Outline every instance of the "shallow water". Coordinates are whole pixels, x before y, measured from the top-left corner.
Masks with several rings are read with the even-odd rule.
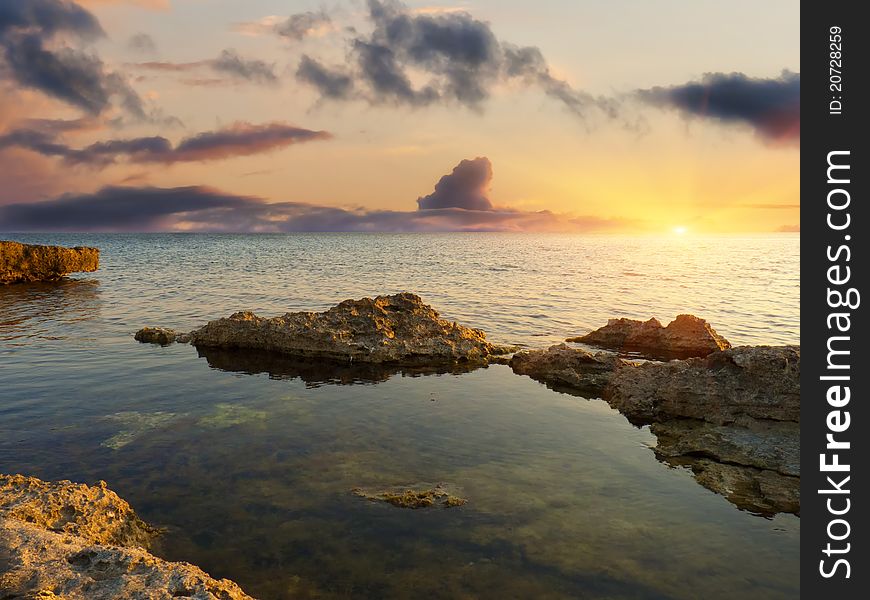
[[[103,478],[148,521],[168,528],[155,553],[197,564],[216,577],[230,577],[260,598],[440,597],[447,598],[792,598],[798,596],[799,518],[787,514],[767,520],[741,511],[695,482],[688,471],[659,464],[651,450],[655,436],[635,427],[601,401],[559,394],[500,365],[459,374],[326,369],[313,365],[220,353],[201,356],[190,346],[159,347],[134,343],[131,334],[145,324],[187,329],[243,308],[269,315],[300,309],[320,310],[346,298],[407,290],[419,293],[448,318],[485,329],[494,341],[540,346],[590,330],[615,316],[669,320],[682,311],[705,317],[733,343],[799,343],[798,236],[675,238],[597,236],[323,234],[282,236],[130,235],[14,235],[25,242],[97,245],[103,249],[101,270],[72,282],[0,287],[0,471],[92,482]],[[356,498],[349,490],[444,482],[470,500],[461,508],[409,511]]]

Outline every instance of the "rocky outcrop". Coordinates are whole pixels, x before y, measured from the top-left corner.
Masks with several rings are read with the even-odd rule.
[[[188,341],[198,348],[248,349],[261,350],[300,357],[321,358],[343,361],[390,364],[446,363],[454,362],[485,363],[491,355],[508,353],[514,349],[489,343],[484,332],[445,320],[418,296],[410,293],[345,301],[322,313],[298,312],[272,318],[260,317],[250,312],[237,312],[229,317],[212,321],[186,336],[180,336],[172,330],[143,329],[136,333],[136,339],[159,342],[173,335],[176,341]]]
[[[135,332],[134,339],[143,343],[150,343],[162,345],[169,345],[177,341],[183,343],[189,341],[189,334],[183,334],[172,329],[156,327],[145,327]]]
[[[47,482],[34,477],[19,475],[0,475],[0,516],[29,523],[44,529],[80,537],[92,543],[131,546],[148,547],[157,530],[149,526],[136,516],[130,505],[107,487],[103,480],[93,487],[67,481]]]
[[[567,342],[580,342],[595,346],[626,352],[635,352],[648,357],[668,359],[675,358],[703,357],[713,352],[730,348],[730,343],[716,332],[705,320],[688,314],[681,314],[665,328],[657,319],[653,318],[645,322],[622,318],[609,320],[607,325],[583,336],[568,338]]]
[[[799,513],[799,490],[800,350],[799,346],[780,346],[738,347],[712,353],[705,357],[665,362],[633,362],[603,353],[594,354],[562,344],[548,349],[519,352],[511,358],[510,365],[516,373],[528,375],[558,390],[593,397],[602,397],[636,425],[651,424],[651,432],[657,436],[656,456],[668,464],[689,467],[700,484],[724,496],[741,508],[769,516],[778,512]]]
[[[515,373],[528,376],[556,388],[565,387],[596,396],[601,394],[610,380],[615,370],[628,362],[611,354],[601,352],[593,354],[581,349],[569,347],[565,344],[551,346],[546,350],[531,350],[519,352],[513,355],[508,363]]]
[[[58,280],[73,272],[88,272],[97,271],[99,264],[99,252],[98,248],[82,247],[69,248],[56,246],[32,245],[9,241],[0,241],[0,284]]]
[[[226,579],[216,580],[193,565],[165,561],[149,554],[146,548],[157,531],[138,518],[129,505],[101,482],[94,487],[65,481],[49,482],[19,475],[0,475],[0,590],[9,598],[62,598],[66,600],[105,600],[123,598],[173,599],[181,597],[202,600],[251,600],[236,584]]]
[[[719,424],[731,423],[744,418],[799,422],[800,410],[800,346],[742,346],[714,353],[706,357],[660,363],[646,363],[618,369],[613,374],[605,392],[605,399],[631,420],[638,422],[662,421],[672,418],[692,418]]]

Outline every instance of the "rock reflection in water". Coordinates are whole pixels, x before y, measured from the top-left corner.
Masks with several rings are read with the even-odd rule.
[[[655,450],[657,459],[668,465],[688,467],[699,484],[723,496],[740,509],[760,516],[771,517],[781,512],[800,515],[800,427],[798,423],[766,421],[749,422],[746,426],[713,424],[689,419],[652,423],[650,429],[657,439]]]
[[[64,339],[72,334],[63,335],[68,327],[95,320],[100,317],[101,300],[98,280],[90,279],[64,279],[56,282],[25,283],[0,287],[0,341],[16,344],[15,340],[36,339]]]
[[[477,364],[445,364],[397,365],[330,361],[322,359],[307,359],[262,351],[244,350],[233,350],[199,347],[197,351],[200,357],[204,357],[212,369],[249,374],[267,373],[271,379],[300,379],[309,387],[319,387],[323,385],[342,385],[375,384],[387,381],[393,376],[414,377],[429,375],[467,373],[486,366]]]

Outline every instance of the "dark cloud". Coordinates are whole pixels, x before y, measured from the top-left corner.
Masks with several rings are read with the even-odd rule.
[[[493,174],[491,163],[487,157],[478,157],[472,160],[464,159],[453,169],[452,173],[443,176],[436,185],[433,193],[423,197],[418,198],[417,203],[420,210],[455,208],[480,211],[493,211],[493,205],[487,196]]]
[[[44,155],[60,157],[70,164],[83,164],[96,167],[103,167],[114,163],[121,157],[132,163],[156,163],[197,162],[223,159],[266,152],[305,142],[331,138],[330,133],[323,131],[314,131],[282,123],[271,123],[260,125],[237,123],[229,127],[211,132],[205,132],[183,139],[174,147],[166,137],[158,136],[96,142],[83,148],[73,148],[58,141],[58,132],[35,129],[17,129],[0,136],[0,149],[11,147],[25,148]]]
[[[752,78],[740,73],[708,73],[699,81],[668,87],[657,87],[637,92],[641,100],[657,106],[674,108],[688,115],[714,119],[726,123],[737,123],[751,126],[762,138],[772,141],[798,143],[800,136],[800,74],[784,71],[779,78]]]
[[[349,98],[353,91],[353,80],[350,75],[338,69],[330,69],[307,55],[303,55],[296,73],[297,80],[311,85],[317,88],[322,97],[335,100]]]
[[[566,82],[553,76],[540,50],[534,47],[518,47],[498,40],[488,24],[463,11],[432,13],[411,12],[405,5],[393,0],[368,0],[368,10],[373,29],[370,35],[356,35],[349,41],[355,70],[341,76],[353,79],[342,89],[359,88],[359,94],[336,93],[333,85],[321,76],[328,72],[314,59],[306,56],[299,70],[310,75],[299,79],[316,87],[324,98],[336,99],[365,98],[374,104],[387,103],[423,106],[438,103],[457,103],[479,111],[496,85],[512,80],[538,87],[578,116],[586,116],[591,109],[600,109],[612,116],[617,102],[599,99],[573,88]],[[423,78],[426,82],[417,86],[412,82]]]
[[[224,49],[218,57],[209,63],[215,71],[257,83],[271,85],[276,84],[278,79],[274,71],[274,64],[269,64],[259,59],[246,59],[240,56],[234,49]]]
[[[0,205],[0,231],[141,231],[312,232],[341,231],[388,232],[461,231],[594,231],[618,229],[637,224],[627,221],[586,216],[574,217],[543,211],[533,212],[493,207],[485,197],[474,202],[467,201],[473,187],[482,192],[481,176],[488,181],[491,170],[488,159],[479,158],[472,161],[463,161],[454,171],[455,179],[442,178],[433,196],[444,193],[445,201],[436,206],[410,211],[376,210],[334,207],[295,202],[267,202],[258,198],[227,194],[202,186],[173,188],[135,187],[109,187],[92,194],[68,195],[49,201]],[[446,194],[451,190],[459,201],[450,201]],[[444,206],[465,202],[472,207]]]
[[[283,37],[296,41],[300,41],[318,31],[330,25],[331,21],[330,17],[323,10],[316,12],[309,11],[292,15],[285,21],[274,26],[274,32]]]
[[[275,72],[275,65],[258,59],[250,59],[242,57],[234,49],[224,49],[218,57],[214,59],[179,63],[168,61],[151,61],[132,64],[136,68],[154,71],[173,73],[185,73],[208,67],[218,73],[230,76],[235,79],[241,79],[265,85],[274,85],[278,83],[278,78]],[[193,85],[219,85],[223,80],[196,78],[183,78],[181,82]]]
[[[50,36],[60,32],[72,33],[87,39],[92,39],[103,35],[103,31],[97,19],[88,11],[71,1],[57,0],[4,0],[0,5],[0,35],[4,35],[11,31],[37,29],[44,35]]]
[[[128,48],[135,52],[143,54],[153,54],[157,52],[156,44],[151,36],[145,33],[137,33],[130,37],[127,44]]]
[[[410,79],[398,61],[393,51],[388,47],[357,40],[354,47],[363,78],[373,92],[372,100],[377,102],[394,101],[416,106],[430,104],[440,99],[440,94],[431,84],[419,90],[414,89]]]
[[[261,199],[227,194],[209,188],[197,187],[168,188],[109,187],[92,194],[65,196],[49,201],[0,205],[0,230],[11,231],[201,231],[228,232],[317,232],[340,231],[384,232],[469,231],[584,231],[618,229],[627,225],[625,221],[589,217],[569,218],[546,211],[532,212],[509,210],[478,211],[453,208],[432,210],[400,211],[349,209],[292,202],[267,203]]]
[[[73,2],[64,0],[4,0],[0,5],[0,47],[9,74],[19,85],[33,89],[77,107],[92,115],[100,114],[108,108],[113,98],[117,98],[125,110],[139,119],[147,118],[142,100],[119,73],[106,71],[100,57],[57,43],[54,38],[60,33],[84,41],[92,40],[104,34],[94,15]]]

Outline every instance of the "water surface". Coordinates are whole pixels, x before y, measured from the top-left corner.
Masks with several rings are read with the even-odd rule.
[[[416,291],[450,319],[485,329],[492,340],[540,347],[601,325],[610,317],[657,318],[665,322],[684,311],[705,317],[734,344],[799,343],[798,236],[676,238],[491,234],[477,235],[30,235],[13,236],[24,242],[95,245],[102,249],[101,270],[69,282],[0,287],[0,471],[91,482],[103,478],[147,520],[168,529],[154,552],[169,559],[194,562],[216,577],[230,577],[260,598],[699,598],[792,598],[798,596],[799,518],[787,514],[768,520],[742,511],[697,484],[687,470],[670,468],[654,459],[655,436],[632,425],[601,401],[559,394],[500,365],[464,373],[323,369],[315,365],[224,353],[202,355],[189,346],[159,347],[134,343],[131,334],[145,324],[187,329],[242,308],[273,316],[289,310],[321,310],[347,297]],[[349,490],[442,482],[461,492],[469,504],[449,510],[407,511],[357,498]]]

